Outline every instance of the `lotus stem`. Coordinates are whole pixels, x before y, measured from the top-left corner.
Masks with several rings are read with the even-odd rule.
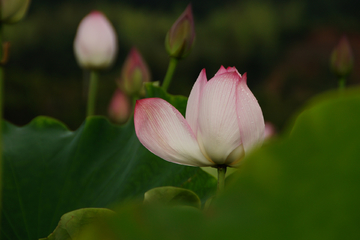
[[[171,57],[170,60],[166,75],[165,76],[162,87],[166,92],[170,84],[175,70],[178,62],[178,59]]]
[[[218,171],[218,178],[217,191],[217,195],[221,192],[222,192],[225,186],[225,178],[227,167],[228,166],[222,165],[221,165],[217,167]]]
[[[98,80],[98,72],[94,70],[91,70],[90,73],[90,81],[88,94],[87,111],[87,117],[91,116],[95,114],[95,109],[96,99]]]

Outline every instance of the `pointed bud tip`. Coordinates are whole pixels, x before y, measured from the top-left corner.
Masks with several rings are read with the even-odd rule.
[[[92,10],[94,11],[91,11],[89,15],[104,15],[102,12],[97,10]]]

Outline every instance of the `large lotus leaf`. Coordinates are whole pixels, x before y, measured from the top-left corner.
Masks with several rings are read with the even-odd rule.
[[[18,127],[6,122],[3,125],[4,159],[3,178],[3,202],[1,232],[1,239],[39,239],[47,236],[54,230],[62,215],[76,209],[88,207],[110,207],[119,202],[133,198],[142,198],[145,192],[152,188],[160,186],[174,186],[186,188],[195,192],[203,202],[213,193],[216,187],[216,180],[200,169],[195,167],[187,167],[167,162],[152,154],[140,144],[134,132],[133,120],[124,126],[115,126],[102,117],[90,117],[74,132],[68,130],[66,126],[59,121],[46,117],[38,117],[24,127]],[[187,99],[182,97],[183,101],[178,101],[183,109]]]
[[[360,239],[360,207],[360,140],[360,89],[329,94],[314,101],[297,118],[290,132],[247,157],[239,172],[233,174],[223,194],[214,200],[212,206],[204,213],[174,208],[152,208],[140,205],[122,206],[118,211],[118,218],[113,226],[119,239],[162,239],[181,240],[204,239],[208,240],[217,239]]]

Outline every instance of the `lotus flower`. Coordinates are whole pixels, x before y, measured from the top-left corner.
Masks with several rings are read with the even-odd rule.
[[[134,121],[136,134],[143,145],[154,154],[168,161],[183,165],[196,166],[226,166],[235,167],[239,165],[245,154],[255,146],[263,141],[264,133],[264,121],[261,109],[256,99],[246,84],[246,74],[240,75],[234,66],[226,69],[222,66],[212,79],[207,81],[205,69],[203,69],[193,87],[188,100],[185,119],[177,109],[163,99],[153,98],[138,100],[136,104]]]
[[[78,63],[82,68],[89,69],[103,69],[107,68],[112,65],[115,59],[117,52],[117,39],[115,31],[113,27],[105,15],[98,11],[93,11],[84,18],[82,20],[79,25],[74,42],[74,50],[76,58]]]

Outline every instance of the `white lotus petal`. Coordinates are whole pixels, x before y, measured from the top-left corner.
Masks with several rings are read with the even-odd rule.
[[[156,98],[150,98],[137,101],[135,109],[135,117],[134,115],[135,129],[136,133],[141,143],[149,150],[156,155],[168,161],[184,165],[197,166],[210,166],[214,164],[207,160],[201,152],[195,136],[190,127],[182,115],[169,103],[162,99]]]
[[[264,131],[265,125],[263,115],[260,107],[257,100],[252,93],[248,87],[246,81],[246,72],[242,78],[237,88],[237,109],[238,121],[240,132],[241,137],[245,152],[248,152],[254,145],[262,143],[264,136]]]
[[[203,89],[200,97],[200,101],[198,121],[198,129],[197,136],[200,147],[205,155],[218,164],[224,164],[229,154],[242,143],[241,141],[236,111],[236,94],[238,82],[240,81],[240,76],[235,72],[228,72],[217,75],[208,82]]]
[[[186,120],[195,134],[196,134],[197,130],[197,124],[199,109],[199,104],[200,94],[203,88],[207,82],[206,72],[205,69],[203,69],[197,79],[190,93],[187,104],[186,111]]]

